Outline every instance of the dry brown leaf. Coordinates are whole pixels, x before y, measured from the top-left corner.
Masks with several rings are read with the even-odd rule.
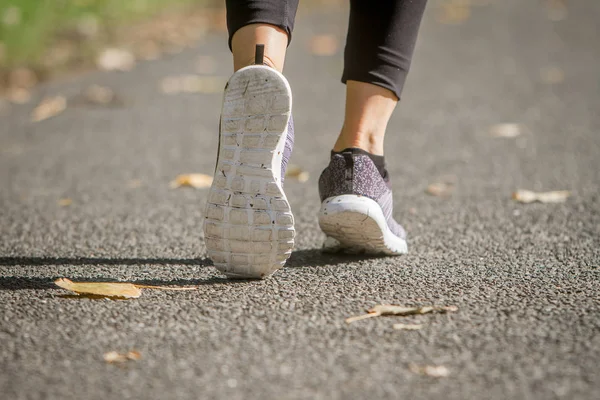
[[[394,305],[387,305],[376,305],[371,309],[367,310],[368,314],[347,318],[345,323],[351,323],[360,320],[375,317],[389,315],[403,316],[412,315],[425,314],[435,312],[455,312],[459,309],[455,306],[431,306],[409,307]]]
[[[67,103],[64,96],[56,96],[52,97],[47,97],[42,100],[38,106],[34,109],[32,113],[31,118],[33,122],[38,122],[55,116],[63,112],[66,108]]]
[[[295,165],[291,164],[293,165],[289,165],[286,171],[285,177],[288,178],[294,178],[298,180],[299,182],[303,183],[309,180],[309,174],[308,172],[303,170],[300,166]]]
[[[437,9],[436,16],[436,20],[441,23],[446,24],[453,24],[457,25],[463,23],[471,17],[470,0],[445,0]]]
[[[128,182],[127,185],[130,188],[138,188],[142,186],[143,186],[143,184],[142,180],[137,179],[133,179]]]
[[[107,87],[102,86],[94,84],[87,88],[84,93],[84,97],[86,101],[91,104],[102,105],[107,105],[118,102],[117,98],[113,90]]]
[[[63,199],[59,199],[57,203],[58,203],[59,206],[64,207],[68,206],[72,204],[72,199],[68,198],[61,198]]]
[[[125,49],[113,48],[107,48],[100,53],[96,61],[98,68],[108,71],[130,71],[135,65],[135,58],[132,53]]]
[[[211,176],[205,174],[197,173],[193,173],[191,174],[183,174],[176,177],[170,184],[170,188],[178,188],[183,186],[187,186],[195,188],[206,188],[211,186],[213,179]]]
[[[66,278],[59,278],[54,283],[61,288],[72,291],[79,294],[84,294],[108,297],[131,298],[137,298],[141,296],[141,290],[131,283],[115,282],[74,282]]]
[[[311,38],[310,45],[310,50],[312,54],[320,56],[330,56],[336,54],[339,46],[339,42],[337,38],[333,35],[324,34],[326,35],[316,35]]]
[[[500,123],[502,124],[497,124],[490,127],[490,135],[494,137],[511,138],[517,137],[522,133],[523,129],[521,125],[516,123]]]
[[[519,190],[514,192],[512,196],[513,199],[522,203],[529,203],[536,202],[547,203],[561,203],[565,202],[570,195],[570,191],[561,191],[539,192],[535,192],[527,190]]]
[[[450,372],[448,368],[444,366],[440,366],[428,365],[421,366],[410,363],[409,366],[410,371],[417,374],[436,378],[440,378],[449,376]]]
[[[453,183],[443,182],[437,182],[429,185],[426,190],[426,193],[433,196],[442,197],[446,197],[451,195],[454,188]]]
[[[137,351],[133,350],[123,354],[119,353],[115,351],[106,352],[103,356],[104,360],[108,363],[123,363],[131,360],[136,361],[142,359],[141,354]]]
[[[562,69],[556,67],[548,66],[550,67],[545,67],[541,69],[540,74],[541,79],[544,83],[549,84],[556,84],[560,83],[564,81],[565,75]]]
[[[393,325],[393,328],[397,330],[407,330],[411,331],[414,330],[418,330],[422,329],[423,325],[421,324],[408,324],[398,323]]]

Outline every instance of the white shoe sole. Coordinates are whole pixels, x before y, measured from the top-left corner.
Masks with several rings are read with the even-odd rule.
[[[323,232],[328,236],[338,241],[340,249],[346,249],[352,252],[364,252],[371,254],[399,255],[407,253],[407,241],[395,235],[388,227],[382,210],[378,203],[367,197],[355,195],[341,195],[327,198],[323,202],[319,214],[319,224]]]
[[[215,267],[230,278],[263,278],[282,267],[291,254],[295,238],[294,221],[291,209],[281,185],[281,167],[292,103],[291,89],[285,77],[275,70],[265,66],[256,65],[243,68],[232,75],[225,89],[221,118],[220,144],[214,180],[209,192],[205,215],[204,232],[206,247]]]

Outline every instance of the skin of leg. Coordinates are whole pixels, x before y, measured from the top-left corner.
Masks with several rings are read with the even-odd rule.
[[[234,63],[234,70],[236,71],[246,66],[254,64],[255,56],[255,48],[256,44],[265,44],[264,62],[271,67],[282,73],[288,42],[288,36],[285,31],[275,26],[267,24],[251,24],[243,27],[236,31],[231,40]]]
[[[390,90],[370,83],[347,80],[345,114],[343,126],[333,149],[335,151],[341,151],[347,148],[359,148],[376,155],[384,155],[384,138],[388,122],[398,102],[396,95]]]

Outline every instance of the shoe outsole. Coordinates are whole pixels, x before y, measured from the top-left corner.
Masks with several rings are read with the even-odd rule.
[[[319,214],[319,224],[323,232],[329,237],[339,241],[339,250],[349,250],[356,253],[363,252],[369,254],[397,255],[406,254],[408,250],[407,242],[393,233],[388,226],[381,207],[373,200],[364,196],[352,195],[341,195],[327,198],[323,201]]]
[[[232,76],[225,89],[221,118],[220,145],[214,179],[208,195],[204,226],[204,234],[208,254],[216,268],[231,278],[264,278],[283,266],[293,250],[295,233],[293,217],[290,206],[282,187],[281,166],[292,102],[290,86],[284,76],[272,68],[257,65],[243,68]]]

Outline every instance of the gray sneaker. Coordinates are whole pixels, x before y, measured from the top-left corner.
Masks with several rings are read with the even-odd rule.
[[[289,84],[283,75],[270,67],[259,65],[252,65],[234,72],[225,89],[220,125],[220,140],[214,180],[209,192],[205,214],[204,233],[208,254],[216,268],[231,278],[264,278],[283,266],[291,254],[295,238],[294,220],[289,203],[283,190],[283,180],[293,144],[293,123],[291,118],[292,96]]]
[[[393,208],[392,193],[389,179],[384,179],[369,156],[348,148],[341,153],[332,153],[330,164],[322,173],[319,180],[319,192],[322,203],[318,218],[321,229],[328,237],[325,246],[332,246],[327,250],[336,250],[341,249],[374,254],[398,255],[407,253],[406,233],[402,226],[395,221],[392,216]]]

